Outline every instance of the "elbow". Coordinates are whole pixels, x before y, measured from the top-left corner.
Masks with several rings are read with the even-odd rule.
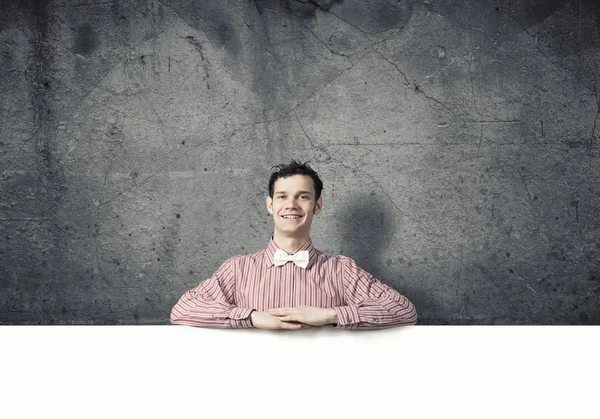
[[[400,325],[416,325],[417,321],[417,312],[415,307],[413,303],[406,297],[402,296],[402,299],[399,305],[399,309],[398,314]]]
[[[170,315],[170,321],[172,325],[176,325],[183,324],[184,318],[183,313],[178,309],[177,305],[172,308]]]
[[[406,316],[407,321],[406,325],[416,325],[417,321],[417,312],[415,307],[414,304],[407,299],[408,304]]]
[[[171,324],[175,325],[188,324],[187,321],[189,320],[190,308],[189,302],[193,297],[193,291],[192,290],[184,292],[184,294],[173,307],[170,314],[170,320]]]
[[[387,311],[389,318],[389,326],[407,326],[416,325],[417,321],[417,312],[413,303],[407,298],[405,296],[399,295],[393,300],[388,301],[384,306]]]
[[[417,314],[415,309],[414,313],[414,317],[412,317],[411,321],[407,324],[413,326],[417,324]]]
[[[172,325],[176,325],[179,319],[178,316],[174,310],[175,309],[172,309],[170,315],[170,322]]]

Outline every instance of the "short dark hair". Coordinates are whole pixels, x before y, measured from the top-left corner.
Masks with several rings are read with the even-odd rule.
[[[308,165],[308,162],[304,163],[294,160],[293,160],[288,164],[283,164],[276,166],[271,167],[277,170],[271,174],[269,181],[269,196],[273,199],[274,189],[274,185],[277,179],[284,178],[295,175],[303,175],[311,177],[313,181],[316,195],[315,200],[320,198],[323,188],[323,184],[317,173]]]

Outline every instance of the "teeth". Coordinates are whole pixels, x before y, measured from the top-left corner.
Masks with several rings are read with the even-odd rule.
[[[284,215],[283,218],[293,218],[298,219],[296,218],[301,218],[300,216],[296,216]]]

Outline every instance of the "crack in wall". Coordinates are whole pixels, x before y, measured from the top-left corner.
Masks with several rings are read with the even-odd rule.
[[[593,92],[595,97],[597,110],[594,120],[594,121],[589,143],[590,147],[594,145],[594,141],[595,133],[597,125],[598,118],[600,115],[600,97],[599,99],[597,92],[596,85],[594,82],[593,88]]]
[[[211,89],[209,81],[210,75],[208,68],[209,63],[205,56],[201,42],[193,36],[185,36],[185,40],[191,45],[198,51],[200,55],[201,61],[195,68],[191,74],[185,79],[182,85],[192,76],[200,65],[202,65],[204,72],[204,79],[206,83],[207,89]]]
[[[468,63],[468,72],[469,78],[472,97],[473,103],[475,110],[476,113],[483,118],[483,117],[486,117],[480,113],[478,109],[477,104],[473,80],[471,65],[473,58],[473,56],[471,48],[471,44],[472,40],[470,36],[469,39],[469,47],[467,65]]]
[[[282,67],[286,67],[284,65],[278,57],[270,38],[267,27],[264,21],[262,16],[262,12],[259,8],[255,1],[253,2],[256,8],[258,15],[259,19],[261,22],[262,29],[268,44],[271,50],[271,55]]]
[[[223,127],[218,132],[207,139],[198,143],[191,147],[180,153],[176,156],[168,161],[159,168],[143,179],[124,189],[120,191],[114,195],[110,198],[101,202],[99,206],[103,206],[111,202],[120,196],[124,193],[127,192],[136,187],[138,187],[148,182],[148,181],[159,173],[163,172],[170,166],[185,156],[190,152],[195,149],[201,146],[211,142],[225,131],[227,127]]]

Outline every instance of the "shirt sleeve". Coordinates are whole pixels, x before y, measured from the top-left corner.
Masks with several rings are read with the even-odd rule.
[[[235,306],[235,279],[233,266],[233,257],[222,264],[220,268],[208,279],[202,282],[194,289],[186,291],[171,311],[170,320],[172,324],[216,328],[248,328],[253,327],[249,316],[253,310],[252,308],[240,308]]]
[[[339,319],[336,328],[357,329],[366,329],[385,328],[403,325],[415,325],[417,320],[416,310],[412,302],[392,288],[382,283],[367,272],[356,265],[353,259],[344,257],[342,272],[342,276],[344,288],[345,306],[334,307]]]

